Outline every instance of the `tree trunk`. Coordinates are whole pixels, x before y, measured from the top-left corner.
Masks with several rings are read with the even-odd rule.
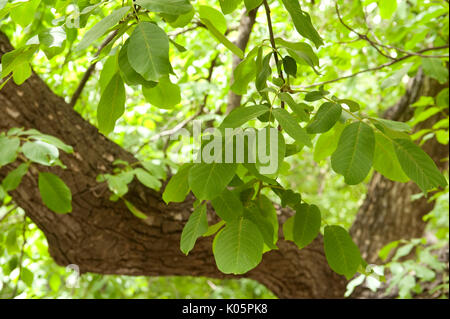
[[[113,202],[109,200],[110,194],[105,183],[98,184],[95,176],[113,171],[113,160],[121,159],[131,163],[136,161],[132,155],[100,134],[97,129],[82,118],[61,98],[54,94],[40,78],[34,74],[23,85],[17,86],[11,81],[0,90],[0,132],[16,127],[33,128],[56,137],[75,148],[75,154],[62,153],[60,157],[67,169],[32,165],[19,187],[12,194],[14,201],[25,210],[27,215],[44,233],[48,241],[50,255],[60,265],[77,264],[82,273],[88,272],[108,274],[158,276],[179,275],[202,276],[217,278],[237,278],[237,276],[225,275],[217,270],[211,250],[211,238],[200,238],[189,256],[184,256],[179,250],[179,242],[182,229],[192,209],[193,197],[189,196],[184,203],[165,205],[161,198],[161,194],[150,190],[135,181],[130,186],[126,198],[148,216],[145,220],[135,218],[121,201]],[[320,237],[301,251],[292,243],[280,240],[279,249],[265,254],[260,265],[245,275],[265,285],[279,297],[286,298],[337,298],[342,296],[345,289],[345,278],[334,273],[328,266],[323,251],[322,238]],[[61,177],[72,191],[72,212],[64,215],[54,214],[43,205],[37,187],[37,171],[51,171]],[[0,33],[0,55],[12,49],[6,37]],[[0,179],[4,178],[17,164],[0,168]]]

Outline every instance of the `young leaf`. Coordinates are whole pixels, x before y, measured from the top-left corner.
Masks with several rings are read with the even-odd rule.
[[[189,171],[189,176],[188,178],[190,187],[195,196],[200,200],[207,199],[211,200],[218,196],[225,188],[232,179],[237,168],[237,163],[196,163]]]
[[[33,142],[26,142],[22,147],[22,151],[25,156],[30,160],[34,162],[42,165],[49,166],[53,164],[55,160],[59,157],[59,153],[58,149],[54,146],[50,144],[44,142],[38,141]]]
[[[320,211],[318,207],[314,205],[300,204],[295,207],[296,213],[294,216],[293,237],[295,244],[301,249],[305,247],[313,241],[317,236],[319,234],[321,222],[321,215]]]
[[[3,179],[2,183],[2,187],[5,192],[7,192],[16,189],[19,185],[24,175],[27,173],[29,165],[28,163],[22,163],[15,169],[8,173],[8,175]]]
[[[213,24],[213,23],[206,19],[201,19],[201,22],[206,25],[206,26],[213,36],[226,47],[241,59],[244,59],[244,55],[243,51],[234,44],[227,39]]]
[[[190,216],[189,219],[183,229],[181,236],[180,244],[180,248],[183,253],[187,255],[191,251],[194,246],[197,239],[207,232],[208,228],[208,224],[206,212],[206,206],[207,205],[203,204],[198,206]]]
[[[323,41],[315,29],[312,24],[311,19],[308,13],[303,11],[301,8],[298,0],[282,0],[283,4],[289,13],[294,23],[295,28],[299,34],[306,38],[307,38],[313,42],[317,48],[323,45]]]
[[[108,15],[102,20],[95,25],[89,30],[86,33],[76,48],[77,51],[86,49],[93,42],[103,35],[111,28],[115,26],[126,14],[130,10],[130,6],[125,6],[114,11]]]
[[[242,1],[243,0],[219,0],[222,12],[225,14],[228,14],[233,12],[238,6]]]
[[[331,129],[339,119],[342,112],[342,108],[338,104],[330,102],[326,102],[321,105],[316,114],[312,120],[308,125],[306,129],[308,133],[324,133]]]
[[[157,190],[158,191],[159,190],[161,186],[161,182],[155,177],[151,175],[143,169],[139,168],[134,169],[134,173],[137,178],[142,184],[151,189]]]
[[[380,12],[380,16],[384,19],[390,19],[397,8],[397,0],[380,0],[378,1],[378,5]]]
[[[167,13],[165,14],[178,15],[185,14],[191,11],[193,8],[189,1],[190,0],[135,0],[136,4],[152,12]]]
[[[448,80],[449,74],[448,69],[444,64],[442,60],[437,58],[422,58],[422,66],[424,70],[425,74],[437,80],[440,84],[445,84]]]
[[[445,187],[447,184],[445,177],[440,173],[433,160],[418,146],[412,141],[404,139],[394,139],[394,146],[397,157],[404,172],[412,180],[425,192],[439,186]]]
[[[161,77],[159,81],[155,87],[149,87],[143,86],[142,90],[145,98],[149,103],[160,108],[168,109],[180,103],[181,99],[181,95],[180,88],[175,84],[171,82],[168,76],[164,76],[166,77]]]
[[[234,193],[227,189],[225,189],[219,196],[210,201],[215,211],[220,218],[227,222],[231,221],[242,215],[243,211],[243,206],[240,200]]]
[[[147,215],[146,215],[137,208],[130,202],[124,199],[123,200],[127,207],[130,211],[131,212],[137,217],[141,219],[146,219],[147,217]]]
[[[242,95],[246,94],[248,89],[249,84],[253,79],[256,75],[256,68],[254,56],[251,51],[244,60],[239,63],[233,72],[233,82],[230,88],[235,94]],[[258,81],[258,87],[260,84],[261,78]]]
[[[115,122],[121,117],[125,110],[125,88],[121,77],[119,73],[116,73],[112,78],[105,89],[101,97],[100,101],[98,105],[97,112],[98,127],[101,133],[108,134],[114,130]]]
[[[236,128],[241,126],[247,122],[263,114],[270,109],[265,105],[251,105],[253,106],[239,107],[235,109],[227,115],[221,124],[219,128]]]
[[[324,230],[324,248],[327,261],[330,267],[337,273],[345,276],[349,280],[356,272],[361,263],[362,259],[359,249],[354,242],[346,230],[340,226],[333,225],[331,226],[326,226]]]
[[[245,8],[246,6],[247,11],[249,11],[259,6],[262,2],[262,0],[244,0]]]
[[[410,132],[412,128],[406,123],[404,122],[395,121],[386,119],[378,118],[371,118],[371,120],[375,122],[380,124],[385,127],[395,131],[406,132]]]
[[[160,77],[169,75],[170,69],[171,69],[169,59],[169,41],[165,32],[156,25],[150,22],[140,22],[137,25],[130,38],[130,41],[128,45],[128,57],[131,67],[149,81],[158,81]]]
[[[226,32],[227,28],[226,20],[222,13],[219,11],[209,6],[204,5],[200,5],[198,10],[200,18],[200,19],[204,19],[208,20],[212,23],[213,23],[215,28],[220,32],[223,34]]]
[[[297,73],[297,66],[296,62],[293,58],[289,56],[285,56],[283,59],[283,67],[286,73],[291,76],[296,77]]]
[[[10,163],[14,162],[16,160],[20,144],[20,139],[16,137],[9,138],[4,136],[0,136],[0,167],[1,167]]]
[[[340,137],[337,149],[332,155],[331,160],[331,164],[334,171],[344,176],[345,178],[345,182],[349,185],[354,185],[362,182],[369,172],[373,162],[373,157],[375,145],[375,140],[374,133],[371,127],[362,122],[358,121],[346,126]]]
[[[310,138],[307,133],[305,129],[300,126],[296,121],[295,118],[284,109],[280,108],[277,108],[272,111],[274,116],[281,126],[286,132],[288,134],[296,140],[298,144],[305,145],[311,148],[312,144]]]
[[[182,202],[186,197],[190,189],[189,187],[188,178],[189,171],[194,164],[190,163],[186,163],[182,166],[181,166],[177,173],[173,176],[171,178],[164,190],[162,197],[164,201],[167,204],[171,202]]]
[[[71,200],[72,202],[72,195],[70,189],[66,185],[57,175],[51,173],[41,172],[40,171],[38,181],[38,186],[41,196],[43,203],[51,210],[57,213],[63,214],[71,211],[72,209]]]
[[[254,268],[261,262],[264,243],[262,235],[255,224],[247,219],[242,217],[232,222],[227,224],[221,232],[216,235],[214,248],[213,250],[216,263],[220,271],[227,274],[231,273],[236,274],[242,274]]]

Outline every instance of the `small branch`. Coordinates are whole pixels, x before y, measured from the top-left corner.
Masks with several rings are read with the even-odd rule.
[[[378,53],[387,58],[392,60],[396,59],[381,51],[378,47],[378,43],[377,43],[373,41],[366,35],[358,32],[346,24],[343,20],[340,13],[337,2],[335,4],[335,9],[338,16],[338,18],[342,25],[350,31],[356,34],[359,38],[368,42]]]
[[[7,211],[0,219],[0,223],[4,222],[2,221],[6,219],[8,215],[12,213],[16,208],[17,210],[17,207],[19,206],[15,205]]]
[[[24,253],[25,246],[27,242],[26,233],[26,229],[27,225],[26,218],[27,218],[26,214],[24,214],[23,223],[22,233],[23,241],[21,248],[21,250],[19,260],[19,273],[17,281],[12,294],[12,298],[14,298],[16,296],[20,279],[21,279],[22,270],[22,266]]]
[[[270,8],[267,2],[267,0],[264,0],[263,2],[266,14],[270,39],[270,42],[273,49],[273,54],[278,72],[279,77],[284,81],[284,78],[281,69],[279,65],[279,61],[277,53],[277,50],[275,42],[272,24],[270,10]]]
[[[94,71],[96,65],[98,61],[94,61],[85,72],[80,82],[69,103],[69,105],[72,109],[74,107],[84,88],[87,82]],[[95,57],[97,57],[101,52],[114,38],[117,34],[119,30],[115,30],[108,36],[100,46],[94,56]]]
[[[439,50],[449,48],[449,45],[445,45],[437,47],[426,48],[412,54],[408,54],[399,58],[393,60],[393,61],[385,63],[375,67],[362,70],[352,74],[339,77],[335,79],[317,83],[306,86],[297,86],[292,88],[299,89],[306,89],[315,87],[323,85],[340,81],[346,79],[354,77],[362,73],[364,73],[379,70],[388,66],[395,64],[411,57],[416,56],[421,53],[429,51]],[[448,55],[428,55],[424,57],[431,58],[448,58]]]

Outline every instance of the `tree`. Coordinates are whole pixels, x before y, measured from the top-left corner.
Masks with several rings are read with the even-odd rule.
[[[36,74],[29,74],[29,62],[38,45],[31,42],[13,51],[3,34],[0,43],[2,58],[2,75],[7,78],[0,93],[3,117],[0,126],[2,133],[18,126],[39,131],[10,131],[3,139],[9,143],[18,135],[37,150],[30,152],[22,145],[19,161],[14,161],[20,148],[12,146],[3,154],[14,153],[0,173],[4,180],[19,173],[19,187],[3,187],[46,235],[52,257],[61,265],[77,264],[83,272],[136,275],[198,275],[221,278],[231,273],[248,276],[262,282],[279,297],[343,297],[347,280],[338,273],[350,279],[358,271],[364,273],[365,260],[373,263],[380,248],[393,240],[422,235],[424,225],[416,220],[433,207],[424,198],[409,209],[397,209],[410,205],[406,194],[418,193],[414,183],[400,184],[389,181],[375,173],[369,185],[369,192],[350,232],[358,247],[342,226],[324,226],[325,239],[320,233],[321,213],[318,207],[305,201],[300,194],[275,180],[276,175],[262,174],[257,164],[245,163],[239,173],[235,164],[197,164],[184,166],[161,187],[164,169],[137,159],[129,152],[107,139],[73,109],[95,67],[95,62],[87,70],[70,104],[54,94]],[[385,120],[359,113],[359,104],[345,96],[331,96],[319,83],[319,90],[293,87],[299,66],[309,65],[311,72],[317,72],[318,60],[312,48],[305,42],[291,43],[274,35],[270,5],[264,1],[251,5],[245,2],[250,18],[242,17],[237,46],[227,40],[228,30],[220,12],[208,6],[198,6],[200,21],[179,33],[194,28],[207,28],[215,38],[235,54],[228,114],[220,126],[235,128],[256,117],[262,123],[278,122],[278,146],[283,145],[281,161],[311,144],[311,135],[321,134],[315,145],[317,150],[320,138],[340,140],[323,147],[335,172],[344,176],[347,184],[359,184],[366,178],[372,166],[390,179],[404,182],[410,179],[424,192],[447,185],[434,163],[445,157],[447,151],[434,138],[424,145],[434,162],[404,133],[411,129],[398,120],[408,120],[409,106],[418,101],[420,96],[436,96],[437,106],[441,106],[446,86],[424,76],[420,64],[427,74],[445,83],[440,55],[425,55],[427,51],[448,50],[448,45],[437,42],[430,48],[412,51],[390,47],[354,30],[344,22],[336,5],[336,12],[343,29],[356,35],[390,62],[366,70],[373,71],[400,63],[404,67],[388,79],[398,83],[410,68],[417,74],[400,102],[386,112]],[[177,26],[184,17],[189,24],[192,7],[188,1],[180,1],[172,8],[159,1],[136,1],[132,8],[120,6],[90,29],[81,40],[72,40],[82,51],[99,37],[111,31],[95,55],[105,59],[100,79],[102,93],[96,114],[99,130],[106,134],[114,130],[115,122],[124,113],[125,95],[124,82],[128,85],[141,84],[143,94],[150,103],[161,108],[172,108],[180,102],[179,89],[168,76],[171,69],[168,54],[169,40],[162,29],[147,21],[150,17],[157,21]],[[324,42],[296,1],[282,1],[284,6],[276,9],[290,14],[295,29],[319,48]],[[244,55],[257,10],[264,11],[268,23],[269,45],[262,41]],[[57,43],[56,28],[37,30],[40,48],[50,60],[55,49],[60,50],[63,42],[69,40],[69,26],[65,23],[66,39]],[[172,129],[157,133],[161,136],[176,133],[205,112],[208,97],[207,93],[197,109]],[[377,204],[381,191],[385,200],[398,197],[404,200],[404,204],[388,206],[380,216]],[[258,102],[253,106],[237,105],[253,79],[257,90],[249,95]],[[206,79],[209,83],[218,59],[213,56]],[[128,29],[130,38],[112,50],[114,44]],[[380,144],[393,163],[379,161]],[[426,129],[441,119],[435,115],[421,125]],[[394,221],[382,229],[378,226],[382,215]],[[228,7],[233,1],[221,2],[223,14],[235,8]],[[311,101],[324,100],[314,115]],[[389,49],[402,53],[398,58],[389,57]],[[448,98],[447,104],[439,109],[448,119]],[[308,104],[298,102],[298,94],[306,93],[304,99]],[[418,58],[414,67],[402,61]],[[284,135],[292,137],[295,142],[286,144]],[[55,146],[66,151],[54,156]],[[407,225],[417,225],[414,232],[399,230],[410,229]],[[214,245],[211,236],[201,237],[208,232],[216,236]],[[271,204],[277,195],[282,205]],[[170,142],[168,138],[162,150],[166,153]],[[356,161],[348,160],[348,153],[358,157]],[[12,21],[25,23],[11,13]],[[242,247],[242,251],[233,249],[233,244]],[[184,51],[180,44],[173,44],[178,50]],[[9,77],[21,86],[8,82]],[[45,37],[52,34],[50,43]],[[335,83],[326,79],[323,84]]]

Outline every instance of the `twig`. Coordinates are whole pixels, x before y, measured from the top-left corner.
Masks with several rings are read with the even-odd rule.
[[[396,59],[395,58],[381,51],[378,47],[378,43],[377,43],[372,40],[366,35],[358,32],[346,24],[343,20],[340,13],[337,2],[335,4],[335,9],[338,16],[338,18],[342,25],[350,31],[354,33],[361,39],[366,41],[379,53],[383,56],[392,60]]]
[[[19,206],[15,205],[7,211],[0,219],[0,223],[4,221],[2,220],[5,220],[7,216],[11,213],[16,209],[17,209],[17,207]]]
[[[94,71],[96,65],[98,61],[94,61],[85,72],[80,82],[69,103],[69,106],[73,108],[74,107],[84,88],[87,82]],[[117,34],[119,30],[115,30],[108,36],[100,46],[94,56],[95,57],[97,57],[101,52],[114,38]]]
[[[270,39],[270,42],[273,49],[273,53],[278,72],[279,77],[284,81],[284,78],[281,69],[279,65],[279,61],[277,53],[277,50],[274,37],[272,24],[270,12],[270,8],[267,2],[267,0],[264,0],[263,2],[266,14],[268,27]]]
[[[12,294],[12,298],[14,298],[16,296],[20,279],[21,279],[22,269],[22,265],[24,253],[25,246],[27,241],[26,234],[26,230],[27,224],[26,220],[27,218],[26,214],[24,214],[23,223],[22,233],[23,241],[21,248],[21,251],[19,259],[19,272],[17,281]]]
[[[406,55],[375,67],[362,70],[352,74],[343,76],[330,80],[322,82],[315,83],[307,86],[297,86],[292,88],[299,89],[306,89],[315,87],[327,84],[336,82],[356,76],[362,73],[364,73],[379,70],[388,66],[390,66],[411,57],[424,52],[444,49],[449,48],[449,44],[437,47],[427,48],[420,50],[414,54],[408,54]],[[433,58],[448,58],[448,55],[434,55],[426,57]]]

